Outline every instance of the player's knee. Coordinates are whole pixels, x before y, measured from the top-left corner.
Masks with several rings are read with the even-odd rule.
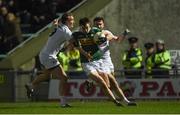
[[[62,80],[65,81],[69,80],[68,79],[68,77],[69,76],[66,75],[62,76]]]
[[[98,81],[100,86],[104,88],[107,87],[107,86],[104,80],[103,79],[99,79]]]
[[[64,74],[58,77],[58,79],[60,79],[62,81],[66,82],[68,80],[68,76]]]

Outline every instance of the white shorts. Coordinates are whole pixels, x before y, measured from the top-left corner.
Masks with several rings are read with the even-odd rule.
[[[110,74],[111,72],[110,68],[106,65],[108,64],[102,63],[102,65],[100,69],[103,73],[105,73]]]
[[[103,71],[103,72],[108,73],[114,72],[114,66],[111,60],[111,58],[106,59],[108,58],[106,58],[102,60],[102,65],[103,69],[102,67]]]
[[[101,59],[99,60],[85,63],[82,63],[82,67],[85,73],[88,75],[91,73],[95,72],[96,71],[102,72],[102,68],[101,70],[102,64],[102,60]]]
[[[60,63],[57,58],[54,58],[54,57],[43,54],[40,54],[39,57],[41,64],[43,64],[44,65],[46,69],[50,69],[59,65],[60,65]]]

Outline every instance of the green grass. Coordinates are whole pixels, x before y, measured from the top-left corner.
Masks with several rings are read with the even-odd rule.
[[[24,113],[31,114],[36,114],[34,113],[41,114],[73,114],[71,113],[78,114],[78,113],[85,114],[131,114],[135,114],[139,113],[144,114],[175,114],[180,113],[180,101],[141,101],[137,102],[138,104],[139,105],[135,107],[133,106],[129,107],[127,106],[123,107],[119,107],[115,106],[112,102],[107,101],[91,102],[83,102],[78,101],[70,103],[74,106],[71,108],[60,108],[58,102],[34,102],[14,103],[0,103],[0,114],[24,114]]]

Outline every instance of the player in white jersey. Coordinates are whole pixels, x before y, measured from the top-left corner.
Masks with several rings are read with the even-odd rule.
[[[115,81],[114,72],[114,66],[111,59],[110,55],[109,44],[109,40],[104,40],[106,41],[101,41],[103,42],[99,45],[99,49],[104,51],[104,53],[102,57],[102,66],[103,64],[102,68],[101,68],[104,73],[106,73],[103,79],[105,80],[108,86],[114,90],[117,95],[123,98],[123,99],[127,104],[128,105],[136,105],[136,103],[132,102],[129,101],[125,96],[123,92],[119,86],[116,80]],[[117,40],[121,42],[126,36],[127,32],[127,29],[123,34],[125,35],[121,36],[114,36],[110,31],[106,30],[104,30],[104,19],[101,17],[97,17],[93,20],[94,26],[99,28],[110,36],[112,36],[113,39],[111,40]]]
[[[65,43],[69,41],[72,37],[72,33],[70,29],[73,27],[74,23],[74,18],[72,14],[70,13],[66,13],[62,15],[61,20],[61,24],[56,28],[54,32],[52,32],[46,44],[39,54],[41,64],[44,65],[45,68],[40,75],[35,78],[30,84],[26,84],[25,86],[27,90],[28,97],[32,97],[34,89],[36,88],[39,83],[48,79],[51,75],[51,74],[59,79],[60,79],[59,89],[59,93],[61,102],[61,107],[70,107],[70,106],[67,102],[65,95],[66,88],[66,84],[68,79],[68,77],[60,64],[57,58],[57,55],[59,51],[63,48]]]
[[[110,45],[109,40],[107,40],[98,47],[102,50],[106,48],[107,49],[104,53],[102,59],[103,59],[103,63],[107,66],[105,66],[105,71],[110,74],[110,72],[113,76],[114,74],[114,66],[112,62],[110,54],[109,45]],[[105,31],[111,35],[111,37],[112,35],[114,39],[118,39],[118,37],[113,35],[110,31],[106,30],[103,31]]]

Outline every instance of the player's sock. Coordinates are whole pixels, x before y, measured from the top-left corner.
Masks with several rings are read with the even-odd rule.
[[[64,96],[60,96],[60,103],[61,105],[65,105],[67,102],[66,97]]]
[[[33,95],[34,89],[32,88],[32,84],[26,84],[25,87],[27,91],[27,94],[28,98],[32,98],[34,94]]]
[[[72,107],[70,104],[69,105],[65,96],[60,96],[60,106],[63,108]]]
[[[124,100],[126,103],[130,103],[130,101],[125,97],[124,96]]]

